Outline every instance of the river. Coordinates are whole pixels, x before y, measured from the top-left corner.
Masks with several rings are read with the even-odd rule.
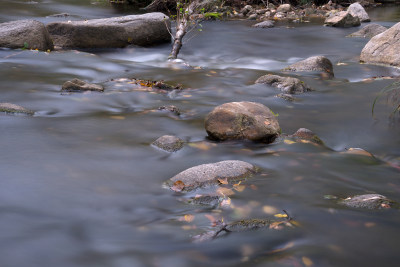
[[[400,123],[388,118],[393,107],[386,105],[384,96],[377,106],[374,119],[371,115],[372,102],[382,88],[394,81],[383,79],[365,81],[371,77],[400,75],[399,69],[358,63],[359,55],[367,39],[344,37],[359,28],[344,29],[325,27],[318,23],[280,24],[270,29],[251,28],[251,21],[212,21],[202,23],[202,31],[195,34],[181,50],[180,57],[197,69],[181,67],[166,61],[170,48],[168,44],[149,48],[131,47],[120,49],[45,52],[0,49],[0,101],[17,104],[35,111],[35,116],[12,116],[0,113],[0,267],[63,267],[228,266],[397,266],[400,259],[398,251],[400,214],[398,210],[369,211],[341,207],[331,196],[342,198],[358,194],[379,193],[399,202]],[[277,114],[283,133],[291,134],[301,127],[312,129],[327,145],[317,146],[307,143],[277,142],[269,145],[240,142],[215,143],[207,140],[203,119],[215,106],[232,101],[256,101],[269,107]],[[230,206],[216,209],[189,205],[181,201],[182,196],[162,188],[163,181],[192,166],[229,159],[242,160],[256,165],[261,171],[242,183],[244,191],[234,191]],[[97,1],[73,0],[1,0],[0,5],[0,22],[21,19],[35,19],[45,23],[60,20],[103,18],[127,14]],[[296,96],[297,101],[289,102],[276,97],[276,89],[253,83],[258,77],[267,73],[274,73],[294,62],[315,55],[324,55],[334,63],[335,79],[322,81],[312,74],[300,77],[316,90]],[[210,218],[222,219],[226,222],[249,218],[271,218],[285,210],[299,223],[297,227],[280,230],[272,229],[235,233],[204,243],[192,243],[192,237],[213,229]],[[186,90],[167,94],[133,90],[107,81],[124,77],[165,81],[174,84],[181,83]],[[75,77],[91,82],[105,84],[105,93],[60,94],[62,83]],[[166,134],[178,136],[188,142],[182,150],[172,154],[156,149],[150,145],[155,139]],[[382,7],[368,11],[372,21],[390,27],[400,20],[400,7]],[[362,148],[374,154],[375,158],[342,153],[347,148]],[[178,116],[156,109],[166,105],[175,105],[183,114]],[[63,18],[49,16],[57,13],[69,13],[71,17]]]

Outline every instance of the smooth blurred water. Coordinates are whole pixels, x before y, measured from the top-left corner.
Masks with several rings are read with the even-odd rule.
[[[86,51],[69,51],[45,52],[0,49],[0,102],[11,102],[36,111],[34,117],[0,114],[0,267],[87,266],[304,266],[311,261],[313,266],[397,266],[399,260],[398,247],[400,214],[397,210],[369,211],[344,208],[323,196],[332,195],[342,198],[355,194],[378,193],[398,201],[400,188],[399,173],[400,149],[399,124],[388,119],[391,109],[382,98],[376,108],[375,119],[371,115],[372,103],[379,91],[394,80],[363,81],[372,76],[399,76],[399,69],[358,64],[359,53],[368,40],[344,37],[359,28],[337,29],[310,23],[298,24],[279,24],[273,29],[254,29],[250,21],[203,22],[203,31],[195,35],[182,49],[180,57],[197,69],[184,68],[167,62],[170,45],[147,48],[134,47]],[[284,133],[291,134],[301,127],[311,129],[325,142],[326,147],[303,143],[288,144],[283,141],[268,145],[239,142],[214,143],[207,140],[203,119],[215,106],[232,101],[255,101],[266,105],[279,114],[278,119]],[[190,166],[229,159],[244,160],[259,167],[261,171],[243,183],[246,187],[243,192],[234,191],[231,208],[216,209],[188,205],[181,201],[182,197],[161,187],[164,181]],[[2,0],[0,4],[0,22],[30,18],[45,22],[67,19],[89,19],[120,15],[117,10],[99,1],[16,1]],[[322,81],[312,74],[300,77],[316,90],[296,97],[298,101],[288,102],[276,97],[277,89],[253,83],[258,77],[267,73],[277,73],[289,64],[313,55],[326,55],[334,64],[335,80]],[[192,236],[214,229],[205,215],[228,222],[247,218],[274,217],[264,212],[272,209],[278,213],[285,208],[300,224],[292,229],[236,233],[205,243],[191,243]],[[139,91],[110,81],[117,78],[133,78],[163,80],[172,84],[182,83],[186,90],[169,94]],[[62,83],[75,77],[104,85],[105,93],[60,94]],[[149,144],[165,134],[175,135],[189,142],[182,151],[170,154],[156,149]],[[388,7],[369,11],[372,20],[389,27],[400,19],[399,8]],[[377,159],[340,153],[351,147],[360,147],[374,154]],[[179,117],[156,109],[166,105],[175,105],[183,112]],[[70,18],[47,17],[58,13],[70,13]],[[195,215],[192,222],[183,219],[186,214]]]

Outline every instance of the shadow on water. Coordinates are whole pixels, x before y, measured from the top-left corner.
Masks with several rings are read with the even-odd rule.
[[[249,21],[204,22],[202,33],[196,35],[182,48],[181,57],[198,69],[174,65],[166,61],[170,45],[147,48],[133,47],[107,50],[42,52],[0,49],[0,102],[12,102],[37,112],[31,117],[0,114],[1,149],[0,160],[0,265],[4,267],[27,266],[175,266],[371,266],[377,262],[384,266],[395,266],[400,259],[397,251],[399,214],[397,210],[363,211],[340,206],[330,196],[342,198],[357,194],[378,193],[398,201],[400,189],[399,173],[400,151],[399,124],[390,124],[388,118],[391,108],[382,100],[377,106],[375,118],[371,118],[371,105],[379,91],[394,80],[366,78],[399,75],[398,69],[358,64],[360,51],[368,40],[344,37],[357,29],[336,29],[313,24],[281,25],[271,29],[253,29]],[[269,145],[235,142],[216,143],[208,140],[204,128],[204,118],[215,106],[231,101],[255,101],[267,105],[277,114],[283,133],[291,134],[301,127],[312,129],[327,146],[281,140]],[[229,205],[217,208],[189,205],[182,201],[186,196],[163,189],[162,183],[179,172],[195,165],[232,159],[241,160],[255,164],[261,170],[236,188],[227,187],[225,192],[231,192]],[[296,96],[297,100],[292,103],[276,97],[277,89],[253,83],[258,77],[267,73],[277,73],[289,64],[314,55],[326,55],[334,64],[335,80],[323,81],[311,74],[300,77],[316,90]],[[117,11],[95,1],[1,1],[0,6],[0,22],[31,17],[46,22],[56,20],[48,15],[65,12],[84,19],[115,16]],[[193,236],[212,230],[213,220],[232,221],[251,218],[271,218],[286,209],[297,223],[296,227],[278,230],[272,229],[229,234],[209,242],[192,243]],[[133,87],[111,81],[119,78],[134,78],[165,81],[172,84],[182,84],[186,89],[167,93],[137,90]],[[106,86],[104,93],[60,94],[62,83],[75,77]],[[170,155],[149,145],[156,139],[166,134],[178,136],[188,142],[182,150]],[[398,8],[371,10],[371,17],[380,24],[391,27],[399,18]],[[345,149],[359,147],[373,153],[374,157],[344,153]],[[181,110],[180,117],[157,108],[173,104]]]

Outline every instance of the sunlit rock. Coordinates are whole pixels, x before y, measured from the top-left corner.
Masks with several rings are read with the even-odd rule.
[[[361,24],[359,18],[352,15],[347,11],[342,11],[335,13],[327,18],[324,23],[326,26],[339,27],[345,27],[343,28],[359,26]]]
[[[377,24],[372,23],[367,25],[358,31],[351,34],[346,37],[356,37],[371,38],[387,30],[387,28],[378,24]]]
[[[170,28],[170,19],[162,13],[148,13],[148,14],[98,19],[79,21],[67,21],[48,23],[47,28],[53,40],[55,45],[64,48],[112,48],[125,47],[129,45],[148,46],[163,43],[170,42],[171,38],[168,28]]]
[[[284,93],[289,94],[299,94],[313,90],[308,85],[299,79],[292,77],[287,77],[276,75],[268,74],[263,76],[262,76],[256,80],[255,84],[256,83],[266,84],[279,89]]]
[[[223,141],[226,140],[238,140],[245,139],[253,141],[269,143],[273,142],[276,137],[280,134],[280,127],[277,118],[269,108],[259,103],[251,102],[230,102],[217,107],[206,116],[205,123],[205,128],[208,134],[211,139]]]
[[[293,9],[292,8],[290,4],[282,4],[277,8],[277,12],[285,12],[283,13],[287,12],[289,12]]]
[[[361,22],[369,22],[370,20],[370,19],[367,13],[363,7],[357,2],[350,5],[347,10],[353,17],[358,17]]]
[[[183,148],[184,144],[184,141],[181,139],[175,136],[168,135],[164,135],[153,142],[152,145],[158,147],[158,148],[168,152],[175,152]]]
[[[362,50],[360,58],[360,61],[366,63],[382,64],[395,66],[400,68],[400,52],[399,54],[400,46],[400,23],[398,23],[393,26],[387,30],[382,33],[375,36],[368,42]]]
[[[227,160],[220,162],[200,165],[193,167],[181,172],[170,179],[165,183],[166,186],[175,191],[189,191],[203,186],[215,184],[219,184],[218,179],[225,179],[229,182],[233,180],[243,179],[248,177],[256,171],[256,167],[249,163],[243,161],[235,160]]]
[[[38,21],[32,20],[19,20],[10,22],[0,23],[0,47],[3,47],[15,49],[37,49],[43,51],[51,50],[54,48],[52,40],[44,24]]]
[[[76,78],[72,80],[65,82],[62,87],[62,91],[69,92],[77,92],[92,91],[103,92],[104,90],[103,86],[95,84],[88,83],[84,81],[83,81]]]

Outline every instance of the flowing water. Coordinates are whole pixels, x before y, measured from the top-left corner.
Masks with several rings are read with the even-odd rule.
[[[398,248],[400,215],[397,209],[373,211],[345,208],[325,196],[332,195],[342,198],[357,194],[378,193],[400,202],[399,166],[400,148],[399,123],[388,118],[392,108],[383,98],[376,107],[375,118],[371,116],[372,102],[382,88],[394,80],[379,79],[367,82],[366,77],[397,76],[400,71],[394,68],[358,64],[359,53],[368,40],[344,37],[359,28],[341,29],[325,27],[315,23],[281,24],[271,29],[254,29],[249,21],[203,22],[203,31],[197,34],[183,47],[180,56],[197,70],[165,62],[171,45],[146,48],[135,47],[89,51],[61,51],[49,53],[19,50],[0,49],[0,101],[17,104],[35,111],[34,117],[0,114],[0,267],[146,266],[397,266],[400,259]],[[291,134],[301,127],[312,129],[325,143],[327,147],[304,143],[277,142],[269,145],[234,142],[215,143],[207,140],[203,118],[216,106],[230,101],[254,101],[264,104],[277,113],[283,133]],[[242,160],[256,165],[261,171],[242,183],[244,190],[233,190],[230,207],[212,208],[188,205],[180,200],[184,197],[161,187],[164,181],[188,167],[229,159]],[[130,11],[122,12],[98,1],[42,0],[33,1],[1,0],[0,5],[0,22],[21,19],[36,19],[46,23],[57,20],[88,19],[116,16]],[[311,74],[300,77],[317,90],[296,96],[297,101],[289,102],[275,97],[277,89],[253,83],[258,77],[267,73],[276,73],[289,64],[313,55],[326,55],[334,64],[335,80],[323,81]],[[235,233],[205,243],[192,243],[192,236],[213,230],[212,217],[227,222],[248,218],[271,218],[285,210],[299,223],[296,227],[279,230],[272,229]],[[173,84],[181,83],[186,88],[183,92],[159,93],[132,90],[109,81],[118,78],[135,78],[167,81]],[[105,93],[60,94],[62,83],[75,77],[105,85]],[[155,139],[166,134],[178,136],[188,142],[182,150],[172,154],[156,149],[150,145]],[[400,20],[400,8],[387,7],[369,11],[372,20],[389,27]],[[351,147],[364,149],[374,154],[376,158],[340,153]],[[173,104],[183,112],[179,117],[156,108]],[[71,17],[57,18],[49,15],[68,12]]]

